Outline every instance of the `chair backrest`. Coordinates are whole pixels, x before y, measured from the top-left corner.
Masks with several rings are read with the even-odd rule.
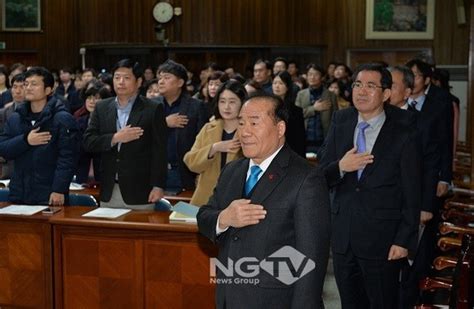
[[[9,200],[9,189],[7,188],[1,188],[0,191],[0,202],[8,202]]]
[[[95,196],[84,194],[69,194],[69,205],[76,206],[91,206],[95,207],[99,205],[94,197]]]
[[[157,211],[171,211],[172,207],[171,203],[166,199],[162,198],[157,202],[155,204],[154,210]]]

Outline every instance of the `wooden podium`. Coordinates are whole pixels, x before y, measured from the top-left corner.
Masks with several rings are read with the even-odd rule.
[[[0,216],[0,307],[6,306],[32,308],[214,308],[214,285],[210,284],[209,269],[209,257],[216,256],[217,250],[210,242],[198,233],[196,225],[183,223],[168,223],[169,212],[133,211],[117,219],[98,219],[81,217],[81,215],[93,209],[88,207],[65,207],[62,211],[52,216],[36,215],[27,217],[9,216]]]
[[[52,238],[51,233],[52,229],[49,223],[49,217],[41,215],[35,215],[26,217],[20,216],[14,216],[0,215],[0,308],[53,308],[53,283],[52,260]],[[5,203],[0,203],[0,206],[5,206]]]

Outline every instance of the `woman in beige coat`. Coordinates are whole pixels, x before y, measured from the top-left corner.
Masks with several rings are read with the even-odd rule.
[[[201,129],[192,148],[184,157],[184,161],[190,170],[199,174],[195,191],[191,200],[191,204],[199,206],[205,205],[208,201],[216,184],[221,170],[225,164],[242,156],[240,142],[236,133],[238,126],[238,117],[241,107],[247,96],[245,89],[239,82],[230,80],[220,86],[214,99],[216,107],[215,114],[215,120],[208,123]]]

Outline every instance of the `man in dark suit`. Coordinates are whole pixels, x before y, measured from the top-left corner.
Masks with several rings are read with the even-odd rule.
[[[430,119],[437,119],[434,117],[425,118],[414,106],[408,104],[408,100],[414,88],[415,77],[411,69],[405,66],[396,66],[391,68],[392,82],[390,104],[403,110],[407,110],[407,115],[414,117],[419,135],[419,139],[422,152],[422,167],[421,198],[420,226],[419,231],[423,234],[425,227],[433,217],[433,206],[435,202],[439,171],[438,165],[440,160],[440,152],[437,145],[437,139],[435,125]],[[421,277],[420,270],[431,264],[429,261],[420,261],[419,257],[425,256],[426,246],[422,245],[417,247],[416,252],[412,252],[410,256],[410,262],[403,266],[400,285],[400,294],[399,309],[414,307],[419,294],[418,284]]]
[[[420,156],[417,144],[417,134],[412,125],[408,125],[403,111],[384,103],[389,100],[392,81],[390,73],[379,64],[363,64],[354,72],[353,95],[354,108],[350,108],[336,112],[322,152],[321,165],[325,171],[328,184],[333,190],[331,230],[334,269],[336,280],[341,298],[342,308],[397,308],[399,275],[401,265],[409,250],[413,250],[416,244],[420,211]]]
[[[202,102],[189,96],[186,90],[187,72],[186,67],[169,59],[158,68],[158,76],[159,80],[158,85],[161,96],[156,99],[163,107],[165,114],[167,126],[167,149],[168,175],[166,183],[166,189],[170,191],[193,190],[195,187],[195,180],[196,174],[192,173],[183,162],[184,155],[190,150],[194,143],[197,135],[204,124],[208,121],[207,116],[207,112]]]
[[[432,209],[436,194],[439,170],[440,169],[435,167],[439,164],[440,156],[440,151],[437,145],[437,137],[435,134],[435,124],[423,118],[419,111],[407,103],[414,88],[415,77],[411,69],[405,66],[396,66],[391,68],[392,84],[390,100],[390,104],[404,110],[411,112],[411,115],[407,115],[407,119],[416,122],[422,154],[422,161],[423,171],[421,191],[422,199],[420,217],[420,224],[425,224],[433,218]]]
[[[324,177],[319,169],[312,168],[305,160],[292,151],[285,143],[286,124],[288,115],[280,99],[269,95],[258,95],[251,98],[244,104],[240,113],[239,133],[245,158],[229,163],[222,171],[214,192],[207,205],[200,208],[197,218],[200,232],[219,245],[218,261],[228,266],[229,259],[236,263],[243,258],[253,258],[259,261],[271,259],[271,255],[277,251],[290,249],[293,253],[285,256],[290,258],[293,267],[304,275],[296,276],[295,281],[278,280],[278,273],[265,271],[261,268],[252,276],[253,284],[238,284],[239,275],[229,276],[222,271],[217,272],[218,283],[216,293],[216,308],[320,308],[320,301],[329,252],[329,197]],[[295,274],[285,264],[279,263],[281,274]],[[305,265],[292,259],[298,250],[305,258]],[[305,273],[312,261],[316,268]],[[249,265],[248,269],[259,266]]]
[[[127,59],[118,62],[113,70],[114,90],[118,96],[98,102],[95,110],[91,115],[89,126],[84,134],[84,147],[88,152],[102,152],[101,199],[101,206],[110,207],[124,207],[136,209],[153,209],[154,203],[163,197],[166,177],[166,125],[162,106],[138,95],[142,73],[138,64]]]
[[[422,211],[421,215],[423,230],[413,263],[409,270],[407,280],[403,283],[402,300],[408,306],[413,305],[419,296],[418,281],[429,274],[433,260],[435,256],[436,238],[438,227],[440,206],[452,180],[453,138],[453,107],[445,91],[430,83],[433,72],[429,64],[417,59],[408,61],[407,65],[414,75],[414,83],[413,90],[407,102],[410,109],[416,112],[418,129],[422,135],[426,137],[422,144],[424,148],[423,165]]]
[[[414,74],[415,78],[414,83],[414,88],[410,97],[408,100],[408,104],[421,112],[421,117],[425,122],[436,123],[432,128],[438,142],[438,151],[440,155],[438,166],[439,177],[437,188],[437,197],[443,197],[447,192],[452,179],[453,143],[453,107],[447,92],[436,86],[431,83],[431,79],[433,72],[432,67],[428,64],[419,59],[415,59],[408,62],[406,66],[410,68]]]

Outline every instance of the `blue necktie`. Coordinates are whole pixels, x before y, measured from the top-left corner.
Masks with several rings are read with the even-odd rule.
[[[260,167],[256,165],[255,165],[251,167],[251,172],[245,184],[245,190],[246,196],[248,196],[258,181],[258,177],[259,175],[262,171]]]
[[[366,144],[365,131],[369,126],[369,124],[365,122],[361,122],[357,126],[359,130],[357,137],[356,143],[357,149],[357,153],[365,153],[366,151]],[[357,170],[358,179],[360,179],[363,169],[364,168]]]

